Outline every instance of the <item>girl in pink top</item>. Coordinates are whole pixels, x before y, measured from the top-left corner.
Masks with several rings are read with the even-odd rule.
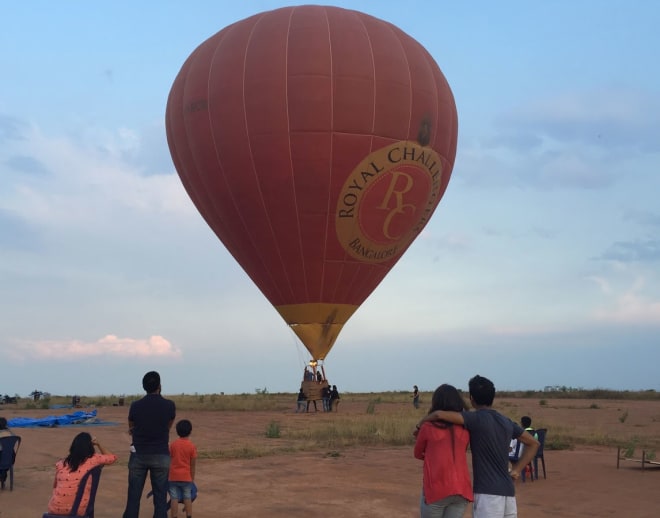
[[[53,487],[53,492],[48,505],[48,512],[54,514],[61,514],[66,515],[70,514],[80,481],[84,474],[96,466],[111,464],[117,460],[117,456],[113,454],[101,445],[96,438],[92,438],[88,432],[82,432],[77,435],[72,442],[68,456],[56,463],[56,474]],[[79,515],[83,515],[89,501],[90,479],[79,507]],[[99,449],[100,453],[95,452],[95,446]]]
[[[414,456],[424,461],[423,476],[423,488],[421,502],[421,518],[461,518],[469,502],[473,500],[473,493],[466,455],[466,450],[469,443],[469,433],[464,427],[440,421],[428,421],[417,427]],[[456,388],[450,385],[444,384],[436,389],[432,399],[432,405],[429,413],[439,410],[463,411],[466,407],[463,400]]]

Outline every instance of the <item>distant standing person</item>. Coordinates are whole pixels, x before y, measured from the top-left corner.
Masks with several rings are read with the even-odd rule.
[[[532,460],[540,443],[518,425],[492,408],[495,395],[495,385],[488,379],[477,374],[469,382],[470,400],[475,411],[454,412],[443,410],[434,411],[421,420],[420,425],[429,420],[441,420],[465,426],[470,434],[474,487],[473,518],[517,518],[514,480],[518,479],[521,471]],[[508,451],[511,438],[517,438],[526,446],[522,457],[509,469]]]
[[[176,414],[174,402],[161,396],[161,382],[159,372],[151,371],[144,375],[142,382],[146,395],[142,398],[131,403],[128,418],[129,432],[133,438],[128,467],[128,490],[126,507],[122,518],[138,518],[141,498],[148,472],[153,492],[154,518],[167,518],[167,497],[170,462],[169,444],[169,431],[174,421]]]
[[[73,440],[70,447],[68,456],[56,463],[56,472],[52,495],[48,504],[48,513],[68,516],[71,512],[80,481],[85,474],[94,467],[101,465],[113,464],[118,457],[109,451],[87,432],[80,432]],[[89,502],[90,494],[90,488],[88,484],[79,507],[81,511],[86,510]],[[95,447],[99,449],[100,454],[95,452]]]
[[[307,398],[302,387],[301,386],[297,399],[297,404],[296,413],[301,412],[305,412],[306,408],[306,400]]]
[[[413,389],[413,393],[412,395],[414,408],[418,409],[419,407],[419,393],[418,386],[414,385]]]
[[[189,437],[192,431],[192,425],[189,420],[185,419],[176,423],[176,431],[179,437],[169,447],[170,451],[171,461],[169,475],[169,491],[171,502],[171,518],[177,518],[179,502],[183,502],[187,518],[192,518],[192,492],[195,475],[196,462],[197,456],[197,450]]]
[[[337,407],[340,397],[338,390],[336,385],[333,385],[332,388],[331,395],[330,393],[329,411],[332,411],[333,407]]]
[[[321,391],[321,395],[323,404],[323,410],[327,412],[331,410],[330,401],[331,397],[331,393],[332,391],[330,386],[329,385],[325,385],[322,389]]]
[[[414,457],[424,461],[423,474],[423,487],[420,504],[421,518],[461,518],[469,502],[473,500],[473,494],[466,454],[470,435],[464,427],[443,421],[426,421],[416,432],[416,441],[414,449]],[[429,414],[438,410],[460,412],[466,409],[464,401],[455,387],[444,383],[437,388],[432,397],[432,402]]]

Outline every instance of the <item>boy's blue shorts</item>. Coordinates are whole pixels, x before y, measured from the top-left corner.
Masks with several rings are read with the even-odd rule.
[[[171,499],[175,499],[181,501],[188,499],[192,499],[192,494],[193,482],[185,482],[169,481],[169,494]]]

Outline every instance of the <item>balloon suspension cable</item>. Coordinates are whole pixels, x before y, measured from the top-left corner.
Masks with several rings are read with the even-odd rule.
[[[309,365],[312,360],[310,357],[309,361],[306,357],[309,357],[309,353],[306,348],[302,347],[301,348],[302,344],[298,336],[291,329],[291,327],[289,327],[291,334],[292,340],[296,349],[298,357],[298,362],[302,369]]]

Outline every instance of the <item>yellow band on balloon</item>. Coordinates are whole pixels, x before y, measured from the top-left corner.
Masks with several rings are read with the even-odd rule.
[[[308,303],[304,304],[297,304],[274,306],[302,342],[315,360],[324,359],[334,344],[343,326],[357,309],[358,305],[319,303]]]

